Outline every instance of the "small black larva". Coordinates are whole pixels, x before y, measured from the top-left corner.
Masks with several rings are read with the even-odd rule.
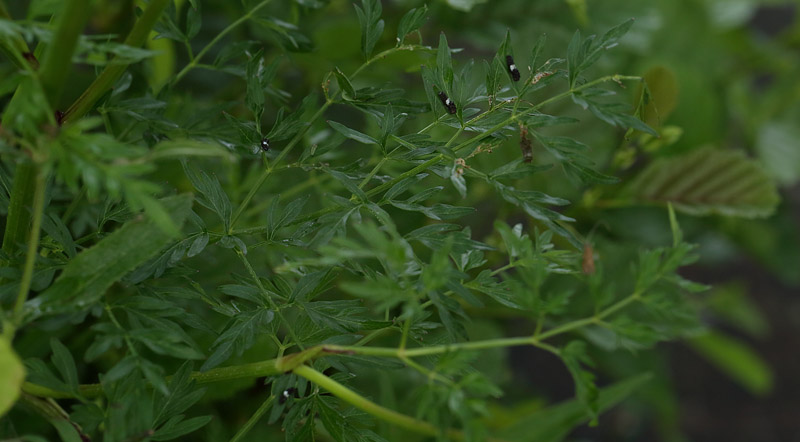
[[[438,94],[438,96],[440,100],[447,109],[449,114],[454,114],[457,112],[457,108],[455,104],[444,92],[440,91]]]
[[[291,396],[297,397],[297,389],[293,387],[292,387],[283,391],[279,397],[278,401],[281,405],[285,403]]]
[[[508,69],[512,77],[513,81],[519,81],[520,79],[520,73],[515,64],[512,56],[511,55],[507,55],[506,57],[506,61]]]
[[[260,145],[261,145],[261,149],[265,152],[269,150],[270,148],[270,140],[267,138],[262,138]]]

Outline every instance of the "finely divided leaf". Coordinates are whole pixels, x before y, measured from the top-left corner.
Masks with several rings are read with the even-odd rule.
[[[135,218],[104,238],[94,246],[80,253],[69,262],[52,286],[27,303],[28,320],[31,320],[43,315],[82,310],[101,298],[108,288],[131,271],[155,255],[175,238],[156,226],[154,221],[149,219]],[[162,199],[161,203],[176,226],[181,226],[191,211],[192,196],[187,194]]]
[[[369,58],[384,29],[384,22],[380,17],[382,10],[381,0],[362,0],[362,8],[354,4],[361,28],[361,46],[362,52],[365,58]]]
[[[427,12],[427,5],[424,5],[420,8],[414,8],[407,12],[402,18],[398,26],[397,37],[397,46],[402,45],[406,35],[420,28],[424,23]]]
[[[218,179],[210,176],[204,171],[197,172],[186,163],[184,162],[184,171],[197,191],[201,194],[196,201],[203,206],[211,210],[218,215],[224,224],[225,231],[227,231],[229,226],[232,214],[232,206],[229,198],[222,187]]]
[[[257,336],[271,333],[271,330],[267,328],[274,318],[274,312],[265,308],[260,308],[256,310],[242,312],[232,319],[226,329],[215,341],[212,346],[213,352],[202,366],[200,370],[205,371],[217,366],[225,361],[234,355],[240,356],[244,351],[252,346]]]

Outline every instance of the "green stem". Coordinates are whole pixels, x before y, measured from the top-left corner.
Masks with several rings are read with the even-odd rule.
[[[68,0],[63,3],[56,31],[44,55],[39,72],[40,80],[51,106],[55,107],[60,97],[69,72],[75,47],[89,17],[91,10],[90,6],[92,2],[88,0]]]
[[[226,35],[243,23],[247,21],[259,10],[268,4],[272,0],[264,0],[258,4],[234,22],[229,25],[218,34],[199,52],[194,56],[191,60],[176,76],[174,82],[175,83],[179,82],[190,70],[197,66],[202,57]]]
[[[18,164],[16,170],[13,182],[4,235],[2,249],[7,255],[12,255],[20,244],[24,244],[26,236],[28,232],[27,228],[30,222],[30,214],[26,207],[33,198],[36,181],[36,166],[30,161]]]
[[[607,308],[593,316],[579,320],[573,321],[547,331],[537,336],[540,341],[551,337],[560,334],[589,325],[598,323],[604,318],[612,314],[625,307],[631,303],[639,300],[641,296],[639,292],[636,292]]]
[[[405,349],[390,347],[362,347],[330,345],[325,345],[325,350],[332,352],[350,352],[354,354],[400,358],[402,356],[411,357],[415,357],[446,353],[455,351],[466,350],[475,350],[504,347],[532,345],[534,341],[532,337],[527,336],[523,337],[503,338],[479,341],[466,342],[443,345]]]
[[[25,263],[18,293],[14,308],[14,316],[17,323],[21,322],[21,318],[24,304],[28,296],[32,280],[39,243],[42,218],[44,209],[46,186],[46,171],[40,167],[36,167],[35,174],[31,229],[29,233]]]
[[[443,436],[437,428],[427,422],[419,420],[381,406],[356,393],[350,389],[307,365],[300,365],[293,370],[294,373],[318,385],[344,401],[372,415],[397,426],[416,433],[434,437]],[[453,429],[445,430],[447,438],[461,440],[463,439],[463,433]]]
[[[270,395],[260,406],[256,411],[240,429],[236,433],[230,442],[238,442],[244,438],[247,434],[263,416],[270,408],[276,396]]]
[[[83,117],[105,93],[110,90],[127,68],[127,64],[120,62],[119,57],[115,57],[74,103],[67,109],[61,122],[65,123]],[[151,0],[147,5],[144,11],[134,25],[124,42],[126,46],[141,47],[166,6],[170,0]]]

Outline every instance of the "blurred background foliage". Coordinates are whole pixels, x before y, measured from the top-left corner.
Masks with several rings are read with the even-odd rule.
[[[509,28],[516,54],[529,54],[539,35],[548,34],[544,58],[562,56],[576,28],[586,34],[601,33],[633,16],[635,23],[629,34],[591,69],[598,74],[615,73],[646,76],[657,106],[644,117],[663,137],[624,140],[620,131],[590,117],[571,103],[562,103],[550,113],[582,118],[581,133],[565,132],[592,146],[594,159],[622,178],[621,187],[588,192],[559,173],[538,174],[525,186],[577,202],[566,211],[580,221],[575,230],[589,233],[600,267],[619,268],[640,245],[653,247],[669,242],[669,227],[662,210],[627,194],[622,187],[653,161],[676,161],[676,174],[690,166],[681,157],[713,166],[719,158],[686,156],[708,149],[734,150],[754,159],[779,189],[780,201],[772,217],[750,219],[751,211],[735,209],[732,217],[702,210],[681,214],[680,221],[689,241],[699,243],[701,260],[685,272],[688,278],[715,286],[696,298],[711,331],[684,342],[633,352],[611,343],[604,348],[602,333],[585,337],[605,351],[593,351],[601,385],[642,372],[655,373],[628,401],[601,419],[599,428],[578,427],[569,437],[574,440],[742,440],[792,440],[800,438],[799,361],[795,354],[800,342],[800,142],[800,8],[795,2],[750,0],[432,0],[427,3],[430,18],[422,28],[423,43],[434,46],[440,32],[445,32],[460,66],[470,59],[490,59]],[[172,93],[187,100],[174,108],[132,106],[106,109],[113,127],[117,111],[139,119],[141,136],[156,138],[172,129],[162,118],[199,122],[191,136],[212,133],[221,127],[220,108],[234,115],[245,114],[243,66],[225,64],[226,57],[240,57],[245,49],[264,47],[266,60],[277,60],[274,88],[265,107],[264,122],[273,121],[281,105],[296,107],[309,90],[318,90],[324,74],[336,67],[350,73],[364,62],[360,51],[359,26],[350,0],[273,1],[263,13],[276,19],[255,20],[238,29],[202,61],[215,67],[190,71]],[[556,359],[532,349],[511,349],[511,365],[504,363],[501,351],[489,352],[475,364],[497,383],[503,384],[511,399],[536,397],[515,410],[506,410],[507,416],[573,397],[572,381]],[[199,49],[242,13],[240,2],[202,1],[202,31],[186,44],[179,33],[187,31],[186,2],[178,1],[172,9],[175,39],[152,40],[147,47],[159,54],[132,69],[132,87],[159,89],[189,62],[183,44]],[[420,65],[432,62],[428,54],[400,53],[372,66],[353,82],[356,87],[380,84],[408,90],[407,98],[425,102],[419,75]],[[526,221],[489,197],[491,193],[476,183],[462,205],[475,206],[480,214],[463,219],[479,239],[490,235],[495,218],[513,224]],[[97,1],[90,25],[93,34],[125,34],[132,23],[131,0]],[[526,326],[488,311],[471,326],[471,338],[485,338],[523,334]],[[398,18],[421,1],[383,1],[387,29],[377,48],[392,47]],[[83,69],[72,73],[61,102],[67,107],[94,77],[89,48]],[[7,2],[12,16],[33,19],[59,5],[57,0]],[[518,157],[519,149],[511,141],[491,155],[474,158],[483,171]],[[336,119],[354,127],[376,124],[350,108],[335,107]],[[161,165],[155,175],[180,189],[191,189],[191,183],[175,179],[178,162]],[[223,410],[242,423],[259,403],[255,394],[251,403]],[[306,176],[267,184],[273,194],[300,183]],[[230,181],[246,180],[238,170],[220,165],[217,172]],[[225,433],[217,418],[205,430],[210,441]],[[365,147],[347,147],[338,157],[368,155]],[[753,202],[754,211],[764,216],[758,205],[773,197],[768,191]],[[218,262],[217,272],[223,277],[233,264]],[[209,396],[223,398],[229,393],[210,388]],[[178,114],[188,106],[196,106],[197,115]],[[251,435],[269,437],[268,429],[256,428]],[[398,226],[418,224],[411,218],[397,220]],[[635,105],[636,89],[629,87],[630,102]],[[424,127],[425,121],[411,121],[411,128]],[[169,20],[159,32],[170,33]],[[332,133],[318,133],[320,142]]]

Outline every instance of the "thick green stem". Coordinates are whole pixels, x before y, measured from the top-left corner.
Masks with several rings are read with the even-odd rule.
[[[121,63],[116,56],[76,101],[71,105],[62,118],[63,123],[80,118],[85,115],[104,94],[112,88],[114,84],[127,69],[127,64]],[[153,27],[158,20],[162,12],[170,0],[151,0],[142,14],[136,22],[124,42],[127,46],[138,47],[142,46]]]
[[[36,167],[32,162],[23,162],[18,165],[15,172],[10,201],[3,240],[2,249],[6,254],[11,255],[16,250],[19,245],[24,244],[30,222],[30,214],[26,206],[32,201],[34,192],[35,185]]]
[[[88,0],[68,0],[63,3],[55,33],[44,54],[39,73],[41,83],[51,106],[55,107],[60,97],[69,72],[75,47],[89,17],[91,10],[90,6],[92,2]]]
[[[32,217],[32,221],[28,239],[26,256],[24,268],[14,309],[15,322],[20,323],[24,304],[27,299],[31,284],[39,243],[41,226],[44,208],[46,187],[46,172],[40,167],[36,167],[35,172]]]

